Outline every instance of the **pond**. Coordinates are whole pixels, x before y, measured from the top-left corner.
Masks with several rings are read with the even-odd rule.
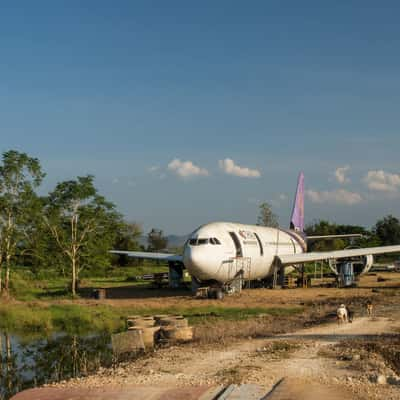
[[[79,336],[60,333],[54,334],[47,338],[31,338],[0,332],[0,400],[7,400],[19,391],[48,383],[60,381],[75,377],[85,376],[95,372],[101,367],[110,367],[114,361],[111,347],[111,337],[109,333],[98,333]]]

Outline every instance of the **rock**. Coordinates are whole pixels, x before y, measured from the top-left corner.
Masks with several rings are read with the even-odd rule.
[[[380,385],[385,385],[387,382],[386,376],[381,374],[376,377],[376,383]]]

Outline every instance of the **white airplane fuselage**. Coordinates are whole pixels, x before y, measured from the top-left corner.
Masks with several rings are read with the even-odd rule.
[[[183,263],[192,276],[201,281],[216,281],[222,283],[230,282],[241,270],[245,280],[263,279],[273,274],[273,264],[276,256],[302,253],[306,251],[306,243],[303,237],[295,231],[252,225],[224,222],[214,222],[202,226],[192,233],[185,245],[183,255]]]

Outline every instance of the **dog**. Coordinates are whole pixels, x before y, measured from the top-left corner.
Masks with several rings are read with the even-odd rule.
[[[369,299],[366,304],[367,315],[371,317],[373,314],[373,305],[371,301]]]
[[[354,316],[354,312],[350,310],[348,306],[346,306],[347,314],[348,318],[348,322],[351,323],[353,322]]]
[[[348,315],[346,307],[344,304],[341,304],[339,308],[337,310],[337,317],[338,323],[339,325],[343,323],[348,322]]]

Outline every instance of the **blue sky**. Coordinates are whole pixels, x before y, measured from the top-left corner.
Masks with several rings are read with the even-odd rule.
[[[59,181],[90,173],[95,175],[98,187],[128,219],[141,222],[145,231],[156,226],[169,233],[187,233],[200,224],[217,219],[252,223],[256,221],[258,203],[270,200],[284,227],[288,222],[298,171],[305,171],[307,192],[306,209],[307,222],[324,217],[339,222],[369,226],[389,212],[399,216],[400,183],[399,166],[400,34],[398,2],[346,1],[331,2],[309,1],[189,1],[19,1],[1,5],[0,16],[0,150],[17,149],[39,158],[48,174],[41,191],[47,192]]]

